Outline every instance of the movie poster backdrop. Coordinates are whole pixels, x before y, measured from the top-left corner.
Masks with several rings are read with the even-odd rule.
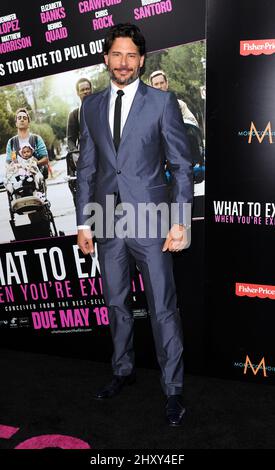
[[[75,1],[64,0],[55,2],[30,1],[27,8],[17,1],[1,7],[0,26],[0,104],[1,108],[0,165],[0,202],[1,208],[0,261],[0,334],[5,346],[30,348],[65,354],[85,355],[87,350],[92,351],[93,358],[108,359],[111,347],[108,328],[108,311],[105,305],[97,253],[93,258],[82,254],[76,243],[75,209],[72,188],[75,176],[70,173],[66,135],[68,113],[80,104],[75,88],[77,80],[84,77],[91,81],[95,92],[108,86],[108,75],[102,61],[102,46],[105,29],[116,23],[129,21],[139,25],[147,38],[148,52],[146,71],[142,79],[147,83],[150,73],[157,69],[163,69],[169,78],[169,87],[190,109],[199,124],[192,131],[197,138],[194,156],[194,177],[196,202],[193,218],[197,224],[194,233],[200,248],[202,243],[199,235],[204,214],[205,125],[204,118],[205,90],[205,46],[203,24],[203,11],[194,21],[194,11],[184,2],[170,0],[150,2],[146,1],[106,0]],[[15,134],[14,111],[20,107],[27,107],[31,117],[30,131],[42,137],[47,147],[50,162],[45,187],[45,197],[40,195],[42,207],[27,206],[13,199],[7,188],[6,173],[6,142]],[[137,270],[132,282],[133,312],[136,319],[137,341],[151,340],[143,281]],[[175,260],[175,266],[178,288],[182,293],[182,257]],[[203,2],[197,0],[195,4],[203,10]],[[191,249],[185,257],[191,261]],[[167,34],[158,34],[162,29]]]

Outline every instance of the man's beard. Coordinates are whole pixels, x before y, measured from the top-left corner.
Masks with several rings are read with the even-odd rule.
[[[139,77],[140,73],[140,67],[138,67],[138,69],[131,74],[128,78],[118,78],[115,74],[115,73],[114,69],[109,69],[108,67],[109,76],[110,74],[110,79],[114,82],[119,85],[128,85],[132,83]]]

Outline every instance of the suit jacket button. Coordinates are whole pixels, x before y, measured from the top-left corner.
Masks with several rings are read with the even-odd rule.
[[[117,174],[121,174],[121,170],[117,170]]]

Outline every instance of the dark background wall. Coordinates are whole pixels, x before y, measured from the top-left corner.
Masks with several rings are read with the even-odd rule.
[[[266,223],[265,212],[267,205],[274,203],[274,173],[275,169],[274,148],[267,136],[260,142],[255,134],[249,144],[249,133],[253,121],[260,137],[269,122],[274,126],[275,63],[274,54],[267,50],[265,53],[244,55],[240,54],[240,41],[270,40],[274,37],[273,18],[275,10],[273,2],[265,0],[260,4],[255,1],[230,2],[210,0],[208,6],[207,40],[208,44],[207,67],[207,145],[206,202],[206,308],[207,312],[209,369],[212,374],[228,377],[274,382],[274,301],[266,295],[244,296],[236,295],[236,283],[274,286],[273,252],[274,240],[274,226]],[[219,221],[215,220],[214,201],[242,202],[242,214],[232,209],[221,214],[232,216]],[[256,369],[264,357],[267,374],[266,378],[261,368],[255,377],[250,367],[244,378],[244,364],[248,356]],[[259,217],[250,217],[248,203],[257,204],[260,209]]]

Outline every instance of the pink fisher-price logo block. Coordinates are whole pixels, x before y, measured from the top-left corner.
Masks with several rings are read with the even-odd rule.
[[[242,56],[255,55],[262,55],[260,54],[270,55],[275,53],[275,39],[264,39],[262,40],[246,40],[240,41],[240,53]]]

